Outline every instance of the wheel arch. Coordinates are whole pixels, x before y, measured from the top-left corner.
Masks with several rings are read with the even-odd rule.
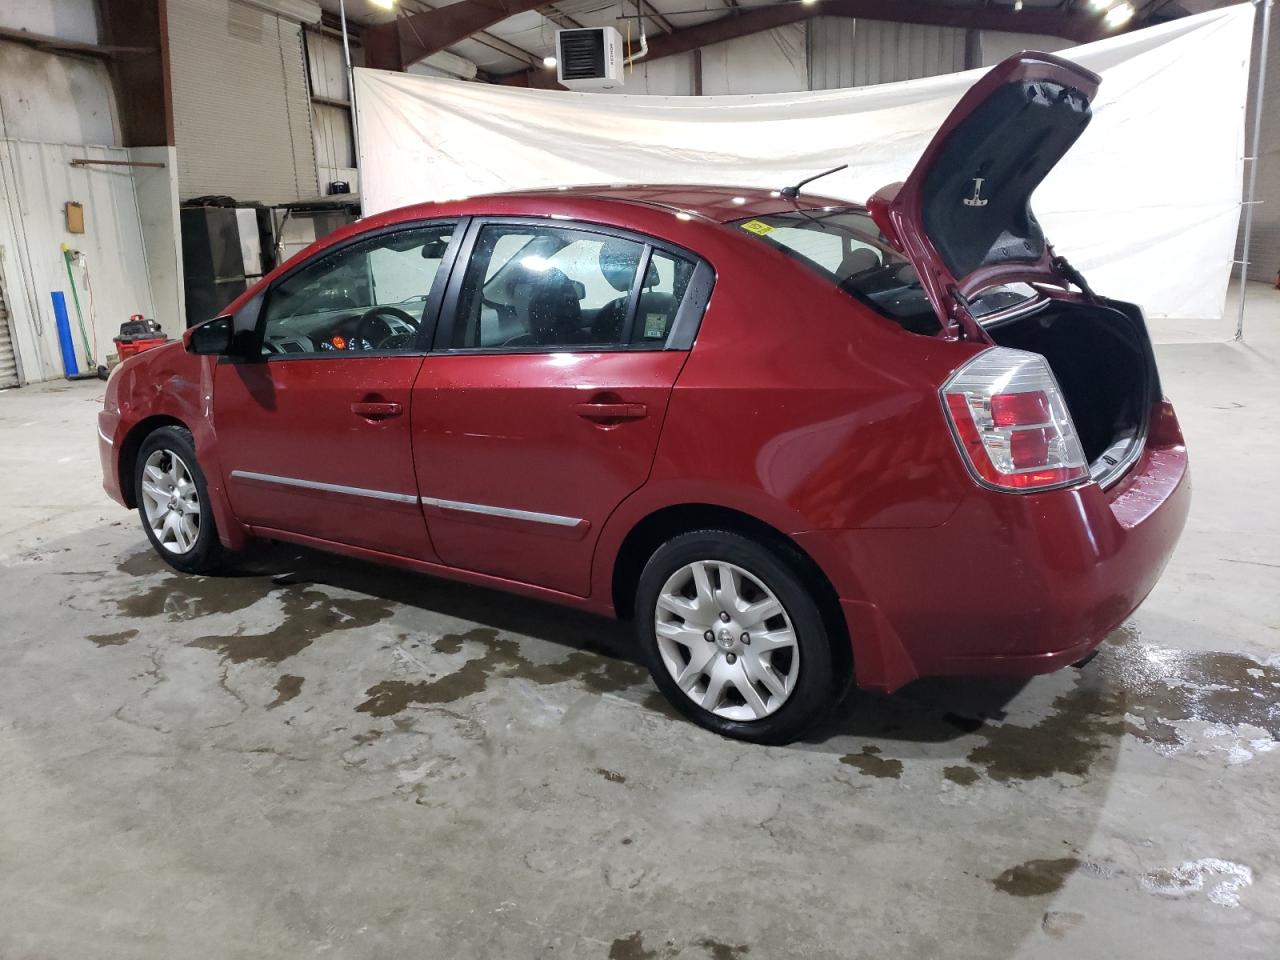
[[[613,608],[619,619],[634,619],[635,593],[644,565],[660,545],[673,537],[699,529],[720,529],[737,533],[774,550],[785,563],[812,588],[830,640],[835,665],[845,678],[853,677],[852,647],[849,628],[836,589],[820,565],[793,539],[772,525],[738,509],[710,503],[684,503],[662,507],[650,512],[633,525],[620,544],[612,568],[610,588]]]
[[[130,429],[121,443],[117,463],[121,494],[127,506],[131,509],[137,507],[137,493],[134,487],[137,457],[142,445],[150,434],[163,427],[174,426],[190,431],[190,427],[177,417],[164,414],[156,414],[142,419]]]

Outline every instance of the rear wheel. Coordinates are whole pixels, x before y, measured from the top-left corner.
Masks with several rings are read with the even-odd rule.
[[[657,549],[643,570],[637,590],[636,618],[638,632],[654,681],[677,708],[695,722],[722,735],[762,743],[785,743],[794,739],[832,704],[841,685],[834,678],[830,642],[821,613],[810,592],[783,555],[730,531],[704,530],[679,535]]]
[[[143,441],[137,458],[134,488],[144,529],[158,555],[174,568],[187,573],[209,573],[220,567],[226,559],[210,508],[205,477],[197,462],[191,434],[184,428],[170,426],[157,429]]]

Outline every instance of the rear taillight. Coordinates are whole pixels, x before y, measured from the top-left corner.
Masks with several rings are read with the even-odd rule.
[[[994,488],[1024,492],[1069,484],[1088,477],[1088,465],[1058,385],[1045,359],[1037,354],[998,346],[979,355],[958,370],[942,389],[941,397],[959,445],[972,471],[981,482]]]

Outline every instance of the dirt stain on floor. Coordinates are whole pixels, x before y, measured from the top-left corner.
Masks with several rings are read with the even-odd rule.
[[[137,629],[127,629],[114,633],[89,635],[87,639],[99,647],[124,645],[131,639],[137,636],[139,632]]]
[[[749,945],[743,944],[733,946],[708,938],[703,938],[696,943],[703,948],[713,960],[740,960],[751,952]]]
[[[980,778],[978,772],[971,767],[959,765],[944,767],[943,775],[945,779],[961,786],[969,786],[977,782]]]
[[[1049,714],[1031,727],[1008,723],[984,727],[979,733],[987,741],[971,750],[967,757],[970,764],[982,767],[990,778],[999,782],[1045,778],[1061,773],[1084,777],[1094,762],[1106,751],[1114,748],[1115,742],[1124,731],[1123,698],[1119,693],[1097,688],[1083,681],[1081,685],[1054,700]]]
[[[609,960],[656,960],[659,951],[646,949],[643,942],[643,937],[641,931],[636,931],[628,936],[615,939],[611,945],[608,956]]]
[[[886,759],[879,756],[881,752],[880,748],[871,745],[863,746],[861,753],[844,755],[839,762],[857,768],[861,774],[878,778],[889,778],[896,779],[900,777],[903,769],[902,761],[895,759]]]
[[[275,684],[276,698],[268,705],[267,709],[273,709],[297,697],[303,688],[304,677],[286,674],[280,677]]]
[[[1063,885],[1067,877],[1080,866],[1080,861],[1073,858],[1031,860],[1007,869],[990,882],[999,890],[1013,896],[1023,897],[1044,896],[1057,892]]]
[[[626,782],[626,777],[622,774],[602,767],[596,768],[595,772],[609,782],[622,784]]]
[[[393,612],[393,603],[373,597],[351,598],[333,597],[320,590],[291,585],[274,589],[282,605],[283,621],[272,629],[260,632],[238,631],[234,634],[204,636],[189,642],[189,646],[213,650],[232,663],[242,663],[250,660],[277,663],[296,655],[320,637],[336,631],[368,627],[391,616]],[[264,595],[259,585],[257,597]]]
[[[1075,687],[1054,700],[1049,713],[1035,724],[993,723],[976,731],[987,741],[973,749],[966,758],[996,781],[1030,780],[1062,773],[1084,777],[1101,756],[1112,751],[1122,735],[1128,735],[1161,749],[1179,749],[1189,740],[1177,724],[1199,722],[1229,727],[1252,726],[1266,731],[1274,741],[1280,738],[1280,667],[1234,653],[1173,650],[1143,643],[1132,630],[1118,631],[1093,662],[1081,670]]]
[[[431,644],[437,653],[448,655],[459,653],[467,641],[483,644],[483,655],[466,661],[458,670],[435,679],[420,681],[387,680],[366,689],[367,699],[356,707],[357,711],[381,717],[396,714],[412,704],[438,704],[454,702],[483,691],[491,678],[520,678],[542,685],[574,680],[593,692],[619,692],[644,682],[647,673],[637,665],[589,651],[575,651],[563,660],[549,664],[535,664],[522,654],[517,639],[500,636],[494,628],[478,627],[465,632],[442,635]]]

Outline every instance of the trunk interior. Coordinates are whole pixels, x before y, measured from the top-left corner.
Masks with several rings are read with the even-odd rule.
[[[984,324],[989,335],[999,345],[1039,353],[1046,358],[1062,390],[1095,480],[1104,485],[1119,478],[1142,451],[1150,411],[1161,395],[1151,343],[1139,308],[1130,304],[1104,300],[1095,305],[1049,299],[1030,312]]]

